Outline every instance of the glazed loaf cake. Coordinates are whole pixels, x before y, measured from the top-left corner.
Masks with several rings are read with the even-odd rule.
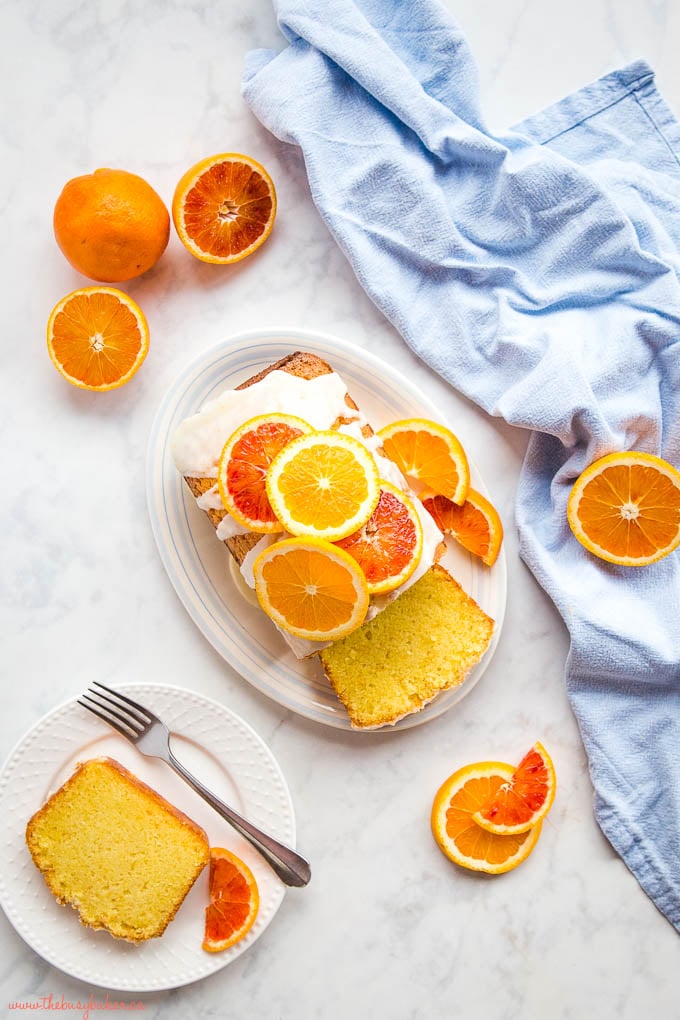
[[[80,763],[73,774],[28,821],[25,840],[34,862],[58,902],[74,906],[83,925],[108,931],[112,936],[137,943],[162,935],[209,859],[209,843],[205,831],[112,758],[97,758]]]
[[[443,536],[423,509],[424,524],[429,534],[429,556],[403,589],[375,601],[365,623],[346,638],[332,644],[316,645],[282,634],[298,658],[312,654],[319,655],[322,668],[349,715],[352,725],[358,728],[375,727],[390,724],[423,707],[441,691],[459,685],[488,648],[494,623],[437,562],[445,549]],[[242,383],[236,390],[246,390],[277,371],[308,381],[334,373],[333,367],[312,353],[297,351],[285,357]],[[229,515],[216,498],[212,506],[205,500],[218,489],[215,475],[206,467],[202,475],[184,471],[184,480],[217,531]],[[366,441],[375,436],[372,428],[343,386],[344,407],[336,410],[335,420],[322,426],[337,428],[355,423]],[[262,538],[262,534],[230,534],[223,539],[231,555],[240,566]],[[289,413],[305,414],[294,407],[287,407]]]

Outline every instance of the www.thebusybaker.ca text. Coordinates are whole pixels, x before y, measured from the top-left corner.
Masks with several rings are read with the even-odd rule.
[[[91,994],[88,1001],[76,1000],[68,1000],[64,994],[59,998],[50,993],[34,1000],[16,1000],[8,1003],[9,1009],[19,1011],[34,1013],[42,1011],[52,1011],[75,1012],[80,1014],[82,1020],[89,1020],[90,1014],[96,1011],[142,1011],[146,1008],[142,1001],[129,1001],[111,1000],[107,992],[104,999],[97,999]]]

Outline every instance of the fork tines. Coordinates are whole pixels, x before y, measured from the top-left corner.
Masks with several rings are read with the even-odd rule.
[[[97,681],[92,682],[99,690],[90,689],[78,699],[78,703],[121,732],[126,736],[138,737],[152,721],[152,717],[140,706],[125,695],[112,689]],[[127,728],[124,733],[118,723]]]

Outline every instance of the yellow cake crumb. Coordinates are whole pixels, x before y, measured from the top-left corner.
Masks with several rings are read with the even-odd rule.
[[[138,943],[163,933],[209,859],[209,841],[202,829],[112,758],[94,758],[78,765],[74,773],[27,823],[26,841],[34,862],[57,900],[75,907],[84,925],[108,930],[113,936]]]
[[[421,709],[440,692],[459,686],[472,667],[481,659],[491,640],[494,623],[442,566],[434,565],[423,576],[373,619],[342,639],[320,652],[323,668],[337,695],[346,708],[353,726],[359,728],[377,727],[394,723],[404,716]]]

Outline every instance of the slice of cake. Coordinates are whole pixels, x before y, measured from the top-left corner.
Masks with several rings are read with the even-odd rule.
[[[375,618],[319,653],[326,675],[356,728],[373,728],[394,723],[405,716],[421,709],[442,691],[459,686],[487,648],[493,632],[493,622],[465,592],[443,567],[436,565]]]
[[[42,806],[27,824],[26,841],[33,860],[58,902],[75,907],[84,926],[105,930],[116,937],[138,943],[163,934],[209,859],[209,843],[205,831],[112,758],[99,758],[80,763],[71,777]]]

